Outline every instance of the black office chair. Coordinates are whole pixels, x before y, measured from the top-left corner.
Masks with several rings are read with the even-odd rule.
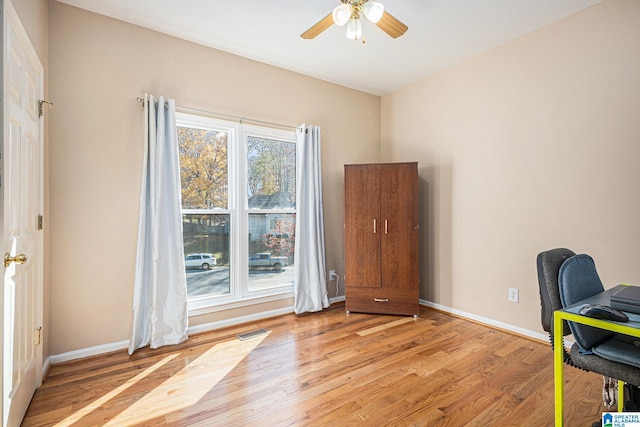
[[[604,290],[596,271],[594,261],[587,255],[577,255],[569,249],[557,248],[537,254],[537,268],[541,306],[541,318],[543,329],[549,333],[553,349],[553,312]],[[638,340],[622,335],[595,329],[591,327],[574,323],[570,325],[563,323],[563,337],[573,331],[576,341],[568,352],[564,349],[564,363],[580,369],[597,373],[636,386],[640,386],[640,368],[629,363],[640,363],[640,350],[634,345]],[[606,357],[621,358],[627,362],[623,363],[606,358],[592,351],[601,347]],[[561,278],[564,291],[559,290]]]

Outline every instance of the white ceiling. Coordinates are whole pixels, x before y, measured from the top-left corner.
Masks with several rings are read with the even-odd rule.
[[[394,40],[368,21],[364,28],[365,43],[345,39],[345,27],[333,26],[313,40],[303,40],[299,35],[329,13],[339,4],[338,0],[57,0],[61,2],[252,59],[377,95],[386,94],[515,38],[601,1],[597,0],[381,0],[386,10],[409,27],[408,32]]]

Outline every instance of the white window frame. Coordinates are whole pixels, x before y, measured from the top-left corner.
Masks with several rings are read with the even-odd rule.
[[[177,126],[219,130],[228,132],[227,150],[228,186],[228,209],[182,209],[182,214],[227,214],[230,218],[229,260],[230,266],[230,294],[222,296],[208,296],[189,298],[188,303],[189,316],[193,316],[289,298],[293,298],[293,284],[282,284],[267,288],[249,290],[248,269],[249,248],[247,242],[250,229],[249,213],[259,213],[296,214],[296,209],[248,209],[247,186],[248,167],[247,152],[247,138],[251,136],[287,142],[297,143],[295,129],[289,131],[239,123],[178,111],[176,115]],[[299,168],[299,149],[296,145],[296,168]]]

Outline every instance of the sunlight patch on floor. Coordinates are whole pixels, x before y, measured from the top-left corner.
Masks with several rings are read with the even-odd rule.
[[[119,427],[137,425],[146,421],[192,406],[201,399],[240,362],[268,336],[264,335],[249,340],[243,341],[234,340],[217,344],[180,371],[127,408],[104,425]]]
[[[81,419],[95,410],[130,387],[134,385],[158,369],[165,365],[179,355],[175,354],[161,360],[134,377],[128,380],[123,384],[103,396],[55,425],[55,427],[65,427],[73,425]]]
[[[371,328],[356,333],[360,336],[366,336],[375,333],[397,326],[407,323],[416,321],[416,319],[412,317],[407,317],[393,321]]]

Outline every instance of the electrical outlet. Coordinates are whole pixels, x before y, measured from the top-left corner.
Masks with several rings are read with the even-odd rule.
[[[509,301],[517,303],[519,302],[519,289],[515,288],[509,288],[508,299]]]
[[[335,270],[330,270],[329,273],[329,281],[331,281],[335,279],[338,279],[338,276]]]

